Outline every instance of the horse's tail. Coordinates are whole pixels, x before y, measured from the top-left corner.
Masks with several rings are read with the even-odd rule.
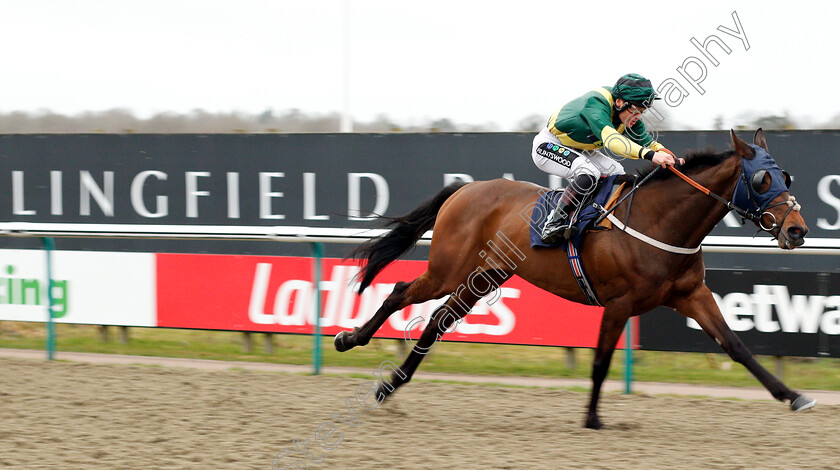
[[[358,275],[360,282],[358,293],[363,292],[371,283],[378,273],[413,247],[423,234],[434,226],[438,212],[446,200],[467,183],[455,182],[445,187],[435,196],[422,204],[407,215],[400,217],[390,218],[385,227],[394,227],[383,235],[372,239],[358,246],[348,257],[367,260]]]

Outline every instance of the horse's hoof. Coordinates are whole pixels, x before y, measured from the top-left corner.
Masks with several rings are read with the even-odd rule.
[[[386,399],[390,396],[394,389],[390,389],[384,386],[385,385],[380,385],[376,390],[375,395],[377,400],[380,404],[386,401]]]
[[[805,410],[811,408],[816,404],[816,400],[810,398],[803,395],[799,395],[796,399],[791,402],[790,406],[793,412],[797,412]]]
[[[598,430],[603,428],[603,425],[597,416],[593,416],[595,417],[587,417],[587,419],[585,425],[586,428]]]
[[[352,348],[352,346],[348,346],[346,340],[349,333],[348,331],[341,331],[335,336],[334,343],[335,347],[338,352],[344,352]]]

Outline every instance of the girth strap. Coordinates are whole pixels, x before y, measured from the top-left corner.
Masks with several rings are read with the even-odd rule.
[[[599,301],[596,294],[590,284],[583,268],[579,253],[571,239],[568,243],[567,251],[568,257],[573,273],[578,284],[585,296],[589,305],[604,307]]]

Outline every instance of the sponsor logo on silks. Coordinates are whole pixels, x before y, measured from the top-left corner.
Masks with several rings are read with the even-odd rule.
[[[840,295],[827,296],[819,295],[791,295],[786,285],[754,285],[753,293],[732,292],[722,296],[716,293],[713,295],[729,327],[734,331],[748,331],[754,329],[759,332],[770,333],[781,331],[787,333],[821,333],[831,335],[840,335]],[[700,329],[699,325],[689,318],[687,326],[696,329]]]
[[[549,159],[557,163],[570,168],[571,166],[571,161],[563,156],[570,156],[570,151],[566,149],[562,154],[556,153],[562,148],[556,144],[546,143],[537,147],[536,152],[539,155]]]
[[[16,266],[8,265],[5,269],[7,276],[0,278],[0,308],[4,305],[27,305],[38,306],[45,305],[48,301],[46,295],[46,290],[43,280],[14,277]],[[63,318],[68,312],[68,288],[69,282],[65,280],[53,280],[52,299],[53,303],[52,318]]]

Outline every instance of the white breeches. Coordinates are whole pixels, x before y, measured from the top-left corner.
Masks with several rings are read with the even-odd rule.
[[[582,174],[588,174],[597,179],[602,176],[625,174],[624,168],[616,161],[597,149],[591,150],[580,150],[564,146],[555,135],[551,133],[549,129],[545,128],[533,139],[532,158],[537,167],[547,173],[570,179]]]

